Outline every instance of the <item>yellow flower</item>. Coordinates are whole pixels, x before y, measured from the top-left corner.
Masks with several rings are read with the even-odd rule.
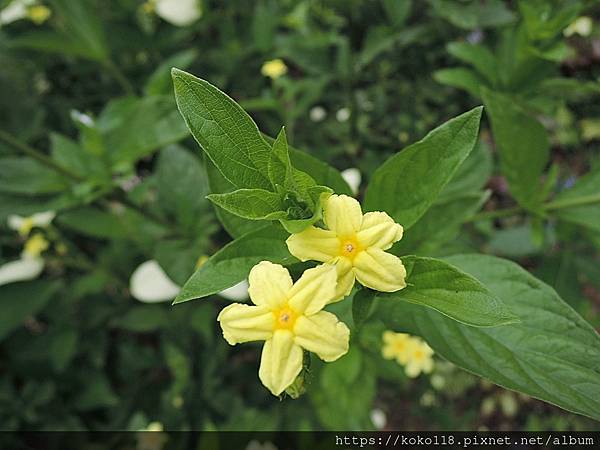
[[[333,361],[347,353],[349,344],[349,328],[332,314],[322,310],[335,294],[336,272],[331,265],[322,265],[305,271],[298,281],[293,283],[289,273],[283,266],[263,261],[252,268],[249,277],[249,294],[254,306],[236,303],[230,305],[223,309],[217,318],[222,328],[224,337],[230,345],[252,341],[266,341],[262,351],[259,373],[260,381],[275,395],[279,395],[292,384],[302,369],[303,349],[315,353],[324,361]]]
[[[382,356],[386,359],[390,360],[394,359],[400,364],[405,366],[405,372],[408,377],[414,378],[418,376],[421,372],[428,373],[432,371],[434,363],[432,357],[434,352],[424,340],[404,333],[397,333],[390,331],[385,331],[383,335],[384,346],[382,348]]]
[[[23,253],[24,257],[32,258],[36,258],[40,256],[42,252],[46,250],[49,246],[49,242],[40,234],[35,234],[25,242]]]
[[[29,19],[37,25],[40,25],[46,21],[51,16],[52,12],[49,8],[43,5],[34,5],[29,8],[27,12]]]
[[[350,293],[356,279],[365,286],[378,291],[394,292],[406,287],[405,279],[406,271],[400,259],[396,256],[385,252],[397,241],[401,239],[403,232],[402,226],[398,224],[385,212],[369,212],[363,215],[358,201],[345,195],[331,195],[324,206],[324,222],[328,229],[319,228],[312,226],[297,234],[292,234],[286,241],[290,253],[302,261],[315,260],[335,265],[338,275],[337,289],[334,301],[339,300]]]
[[[276,79],[282,76],[287,73],[288,69],[285,63],[280,59],[275,59],[268,61],[263,64],[261,69],[261,73],[265,76],[269,77],[272,79]]]

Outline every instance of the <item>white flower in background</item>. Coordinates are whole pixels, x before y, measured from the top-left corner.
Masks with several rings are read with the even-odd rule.
[[[564,36],[569,37],[577,34],[581,36],[586,37],[590,35],[592,31],[593,25],[593,21],[590,17],[582,16],[577,19],[570,24],[563,32]]]
[[[323,121],[326,117],[327,114],[325,109],[321,106],[316,106],[312,108],[311,108],[309,112],[309,116],[311,121],[315,122],[319,122]]]
[[[56,214],[52,211],[47,211],[34,214],[28,217],[24,217],[17,215],[10,215],[7,221],[9,229],[10,228],[17,231],[22,236],[27,236],[34,227],[46,228],[52,221]]]
[[[22,258],[18,260],[9,262],[1,266],[0,267],[0,285],[3,285],[19,281],[31,280],[37,278],[43,270],[44,266],[44,262],[42,258]]]
[[[385,412],[380,409],[373,409],[370,413],[370,418],[373,424],[377,430],[381,430],[386,426],[387,422],[387,417],[385,413]]]
[[[49,246],[49,243],[41,234],[37,233],[26,241],[20,259],[6,263],[0,267],[0,285],[3,285],[19,281],[31,280],[37,278],[43,271],[45,263],[41,255]]]
[[[340,109],[339,109],[336,114],[336,119],[340,122],[345,122],[349,119],[351,114],[349,109],[345,107]]]
[[[132,296],[138,300],[147,303],[153,303],[167,301],[174,299],[180,291],[180,287],[171,280],[160,266],[156,260],[150,260],[143,263],[135,269],[130,279],[130,291]]]
[[[95,122],[93,118],[89,115],[85,113],[83,113],[77,110],[71,110],[70,113],[71,120],[72,120],[76,123],[83,125],[90,128],[94,126]]]
[[[36,0],[15,0],[10,2],[7,7],[0,11],[0,25],[4,25],[23,19],[28,19],[38,25],[44,23],[51,15],[51,10],[47,7],[37,2]]]
[[[356,168],[350,168],[340,172],[343,178],[351,189],[354,195],[358,193],[362,178],[360,171]]]
[[[202,9],[199,0],[150,0],[147,4],[147,10],[154,10],[157,15],[173,25],[182,27],[190,25],[198,20],[202,15]]]
[[[235,301],[244,300],[248,298],[248,290],[249,286],[248,281],[244,280],[239,283],[231,287],[224,290],[219,293],[220,296],[226,299]]]

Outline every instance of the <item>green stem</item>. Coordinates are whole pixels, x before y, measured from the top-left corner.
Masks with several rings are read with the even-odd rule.
[[[0,130],[0,141],[4,141],[11,146],[59,173],[76,182],[84,181],[84,178],[77,174],[62,166],[43,153],[16,138],[3,130]],[[163,225],[172,230],[174,229],[173,224],[139,205],[131,201],[123,190],[119,188],[111,193],[112,200],[115,200],[131,209],[136,211],[145,217],[155,222]],[[96,202],[107,208],[111,206],[103,199],[97,199]]]
[[[51,168],[57,172],[75,181],[83,181],[82,177],[57,163],[45,154],[40,152],[39,151],[2,130],[0,130],[0,140],[17,149],[34,159]]]
[[[548,212],[572,207],[589,205],[597,203],[600,203],[600,193],[575,198],[553,201],[542,205],[542,210]],[[508,217],[524,212],[524,208],[518,206],[492,211],[488,211],[475,214],[465,221],[470,222]]]

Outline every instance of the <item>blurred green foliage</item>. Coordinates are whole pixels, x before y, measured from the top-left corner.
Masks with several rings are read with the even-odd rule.
[[[51,210],[58,212],[51,226],[35,228],[50,242],[40,279],[0,285],[0,423],[8,430],[93,429],[140,429],[157,420],[168,429],[293,429],[374,429],[372,410],[385,411],[388,429],[597,429],[597,422],[486,383],[438,358],[434,374],[409,380],[400,365],[381,357],[383,322],[370,320],[357,329],[351,353],[328,366],[313,358],[305,384],[309,391],[297,400],[275,401],[256,378],[259,346],[230,347],[220,336],[215,314],[229,302],[219,296],[175,306],[137,302],[130,289],[131,274],[144,261],[155,260],[176,285],[182,286],[194,271],[200,257],[218,252],[235,234],[257,228],[215,209],[207,200],[208,184],[227,183],[201,154],[177,111],[170,75],[172,66],[191,71],[226,91],[249,112],[265,134],[275,137],[283,124],[290,144],[340,169],[359,168],[365,186],[386,159],[447,120],[483,103],[487,114],[480,142],[433,204],[398,245],[398,252],[437,256],[476,251],[512,258],[550,285],[597,329],[600,325],[600,219],[599,184],[600,9],[590,1],[415,0],[325,1],[258,0],[249,2],[199,0],[203,16],[186,27],[173,26],[139,0],[47,0],[52,15],[40,25],[27,18],[0,26],[0,265],[19,259],[26,238],[7,226],[9,217]],[[288,73],[273,79],[260,74],[263,63],[277,58],[284,60]],[[291,161],[302,171],[318,170],[305,154],[292,150]],[[335,313],[347,323],[360,314],[348,303],[335,305]],[[581,16],[591,17],[593,27],[570,33]],[[320,165],[322,178],[337,179],[336,193],[349,188]]]

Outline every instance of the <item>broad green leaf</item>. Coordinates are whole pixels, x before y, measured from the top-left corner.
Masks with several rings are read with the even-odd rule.
[[[489,146],[484,141],[480,140],[476,145],[471,153],[459,168],[440,194],[436,202],[443,201],[459,196],[471,194],[480,194],[492,174],[493,167],[492,152]]]
[[[93,160],[80,146],[77,142],[73,141],[65,136],[53,132],[50,137],[51,143],[51,154],[54,161],[63,167],[82,177],[86,175],[90,172],[90,164]]]
[[[208,180],[204,169],[198,157],[194,155],[184,148],[179,146],[173,145],[161,151],[159,155],[156,172],[158,201],[163,211],[174,217],[176,221],[188,231],[193,232],[198,229],[198,225],[204,226],[213,218],[208,213],[210,209],[209,203],[205,197],[209,193]]]
[[[288,145],[285,130],[283,127],[273,144],[273,145],[268,167],[268,172],[272,185],[281,190],[296,190],[296,186],[294,178],[294,170],[290,158]]]
[[[438,70],[433,73],[433,78],[438,82],[442,84],[465,90],[475,98],[481,98],[481,88],[486,85],[485,80],[472,70],[467,68],[459,67],[457,68],[450,68]]]
[[[0,286],[0,340],[3,339],[15,329],[20,326],[26,318],[37,313],[44,308],[44,307],[57,291],[61,287],[61,283],[36,280],[37,281],[19,282]]]
[[[245,234],[263,227],[265,225],[259,221],[244,219],[229,212],[213,204],[217,217],[229,235],[236,239]],[[235,186],[228,181],[215,166],[209,158],[205,158],[206,170],[209,182],[210,191],[222,193],[235,191]]]
[[[172,99],[166,96],[152,96],[139,99],[131,97],[111,101],[98,118],[97,126],[102,136],[103,144],[107,150],[111,163],[115,166],[128,165],[160,148],[179,141],[188,136],[188,131],[173,106]]]
[[[229,243],[216,253],[199,269],[188,280],[175,300],[174,304],[183,302],[217,293],[236,284],[242,280],[246,279],[252,267],[261,261],[265,260],[281,264],[289,264],[297,260],[289,254],[285,241],[289,235],[281,227],[270,225],[247,234]]]
[[[463,42],[452,42],[447,45],[447,49],[449,53],[458,59],[471,65],[476,69],[478,73],[482,75],[493,85],[497,82],[497,76],[498,76],[496,60],[494,56],[489,49],[482,45]]]
[[[475,213],[477,212],[490,195],[487,191],[459,195],[450,198],[438,199],[410,230],[403,236],[402,240],[395,244],[393,248],[393,253],[398,255],[415,253],[423,255],[428,254],[436,250],[443,244],[455,238],[462,224]]]
[[[91,237],[109,239],[124,239],[128,237],[129,231],[121,218],[115,214],[103,211],[94,207],[84,207],[64,212],[59,215],[56,220],[59,224],[65,227]]]
[[[550,208],[558,218],[564,221],[576,224],[595,231],[600,232],[600,169],[586,175],[577,181],[573,187],[560,193],[550,204]]]
[[[352,195],[352,192],[348,185],[341,175],[339,171],[325,162],[304,151],[300,150],[288,145],[290,157],[293,167],[309,175],[315,181],[317,185],[327,186],[333,189],[335,193],[342,194]],[[264,139],[271,144],[276,140],[263,134]]]
[[[254,220],[273,220],[287,218],[287,213],[283,208],[282,195],[277,193],[261,189],[240,189],[235,191],[223,194],[211,194],[206,197],[215,204],[229,212],[243,218]]]
[[[465,324],[478,327],[490,327],[509,324],[519,320],[500,299],[475,278],[447,262],[437,259],[412,256],[402,257],[407,273],[407,287],[394,293],[382,293],[377,296],[383,302],[393,302],[402,301],[430,307],[452,319]]]
[[[449,121],[432,131],[420,141],[413,144],[390,158],[376,170],[372,177],[365,195],[365,210],[370,211],[385,211],[406,229],[410,228],[428,209],[461,164],[467,157],[475,145],[478,133],[482,107],[478,107]]]
[[[55,171],[43,165],[35,160],[25,157],[7,157],[0,159],[0,192],[15,194],[37,195],[38,194],[49,194],[62,192],[68,187],[68,183]]]
[[[181,70],[173,69],[172,74],[175,90],[175,95],[180,112],[193,136],[226,179],[238,188],[257,188],[268,189],[272,187],[268,177],[268,165],[271,149],[262,137],[255,123],[245,111],[230,97],[209,83]]]
[[[548,134],[542,124],[522,110],[516,103],[514,99],[506,95],[484,89],[483,96],[487,112],[490,118],[493,134],[500,156],[501,169],[507,180],[512,196],[524,207],[531,210],[536,210],[543,199],[540,196],[540,178],[548,161],[550,148]]]
[[[478,328],[462,325],[434,311],[416,306],[379,302],[378,316],[391,328],[422,336],[436,352],[453,363],[508,389],[516,390],[574,412],[600,420],[600,337],[594,329],[557,295],[551,287],[538,280],[514,263],[494,257],[481,255],[459,255],[446,260],[476,277],[520,317],[521,322],[493,328]]]

